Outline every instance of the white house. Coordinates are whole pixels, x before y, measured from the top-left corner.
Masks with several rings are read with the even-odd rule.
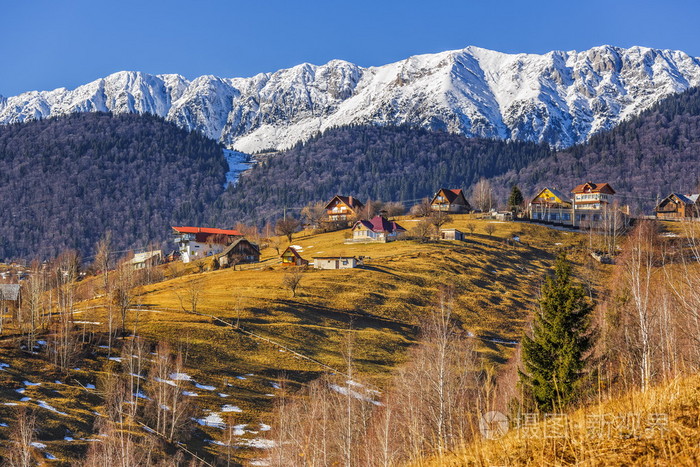
[[[359,264],[359,260],[355,257],[346,257],[342,256],[336,257],[328,257],[325,256],[321,257],[313,257],[315,269],[344,269],[355,268]]]
[[[379,215],[370,220],[361,220],[356,222],[352,228],[353,242],[379,242],[384,243],[390,241],[395,240],[399,234],[407,230],[394,221],[390,221]]]
[[[163,255],[162,250],[153,250],[134,254],[134,256],[129,262],[134,269],[145,269],[146,267],[150,267],[155,266],[163,262]]]
[[[208,256],[222,253],[226,247],[236,239],[243,236],[238,230],[227,230],[215,228],[187,227],[172,227],[175,238],[175,242],[178,246],[182,261],[186,263]]]

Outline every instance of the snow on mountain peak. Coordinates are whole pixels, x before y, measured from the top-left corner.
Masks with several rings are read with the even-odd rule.
[[[622,120],[647,108],[665,96],[700,84],[700,60],[680,51],[655,49],[637,46],[626,49],[603,44],[584,51],[553,51],[546,54],[509,54],[473,46],[462,49],[415,56],[382,66],[364,68],[343,60],[332,60],[323,65],[303,64],[270,73],[261,73],[249,78],[226,78],[202,76],[190,81],[177,74],[151,75],[139,72],[121,71],[70,90],[59,88],[52,91],[32,91],[12,97],[0,97],[0,123],[11,123],[75,112],[98,111],[152,113],[221,141],[230,148],[246,152],[286,148],[329,127],[353,124],[403,124],[476,136],[546,142],[561,147],[583,142],[595,132],[610,128]]]

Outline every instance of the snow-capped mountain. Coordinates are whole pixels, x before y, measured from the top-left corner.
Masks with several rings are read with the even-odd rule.
[[[397,125],[405,124],[475,136],[547,142],[560,148],[585,141],[593,133],[610,128],[627,117],[639,113],[665,96],[700,84],[700,60],[683,52],[636,47],[627,49],[602,46],[579,52],[554,51],[543,55],[502,53],[475,47],[413,57],[384,66],[364,68],[341,60],[334,60],[322,66],[304,64],[272,73],[262,73],[250,78],[226,78],[203,76],[190,81],[179,75],[150,75],[138,72],[119,72],[71,90],[35,91],[0,99],[0,124],[83,111],[142,112],[157,114],[186,128],[197,130],[224,143],[230,148],[248,153],[268,149],[284,149],[329,127],[353,124]]]

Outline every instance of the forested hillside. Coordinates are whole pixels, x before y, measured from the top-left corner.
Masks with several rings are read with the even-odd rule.
[[[402,201],[409,204],[434,194],[439,187],[468,188],[482,177],[495,177],[509,170],[522,168],[552,154],[548,146],[529,143],[472,138],[441,132],[435,132],[407,127],[352,126],[333,129],[315,137],[304,144],[298,144],[290,150],[267,158],[240,179],[237,185],[228,189],[218,206],[223,215],[230,219],[249,219],[259,223],[282,213],[284,206],[294,211],[311,201],[328,199],[335,194],[352,194],[363,200]]]
[[[515,168],[506,175],[496,178],[496,184],[506,186],[517,184],[526,189],[526,195],[545,184],[567,190],[584,181],[609,181],[625,201],[639,211],[652,211],[658,195],[663,197],[673,190],[683,193],[697,192],[700,179],[700,88],[694,88],[689,91],[671,96],[639,116],[626,121],[610,131],[593,136],[586,144],[575,146],[552,155],[546,159],[519,170]]]
[[[335,194],[351,194],[363,200],[402,201],[408,206],[444,187],[468,189],[482,177],[492,179],[502,202],[512,184],[519,184],[527,197],[542,186],[554,186],[566,191],[582,181],[609,181],[623,200],[636,210],[650,212],[657,198],[671,191],[689,192],[697,190],[700,177],[700,90],[694,89],[664,100],[649,111],[591,139],[589,143],[555,153],[546,145],[483,139],[469,139],[459,135],[404,127],[355,126],[331,129],[285,152],[259,156],[259,164],[241,176],[237,184],[224,189],[227,165],[218,143],[149,115],[79,114],[0,128],[0,258],[47,258],[66,248],[76,248],[89,257],[94,244],[104,232],[111,229],[118,249],[141,248],[151,241],[167,248],[171,224],[204,224],[226,228],[240,222],[262,225],[280,218],[284,210],[295,215],[309,202],[328,199]]]
[[[155,116],[121,115],[87,113],[0,127],[0,258],[46,258],[68,248],[75,248],[89,256],[95,243],[108,230],[112,231],[116,249],[122,250],[167,240],[171,223],[201,223],[205,218],[205,210],[223,191],[227,166],[219,144],[195,132],[188,132]]]

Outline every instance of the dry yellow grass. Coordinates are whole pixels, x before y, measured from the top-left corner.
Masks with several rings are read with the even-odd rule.
[[[446,285],[455,289],[455,314],[463,330],[473,335],[479,352],[489,361],[499,363],[510,357],[514,347],[510,342],[519,340],[536,298],[536,291],[557,250],[580,245],[581,235],[534,226],[481,220],[468,216],[455,216],[450,226],[469,232],[466,225],[474,223],[475,231],[465,242],[436,242],[398,241],[386,244],[343,244],[349,230],[321,234],[301,233],[291,243],[303,247],[303,257],[318,255],[365,255],[365,268],[339,271],[306,271],[296,298],[281,283],[287,271],[280,266],[276,250],[265,248],[260,269],[204,271],[212,259],[204,259],[200,264],[176,264],[163,267],[170,279],[138,289],[136,304],[129,313],[127,327],[152,342],[167,341],[186,356],[187,373],[199,384],[215,386],[214,391],[191,388],[199,394],[195,401],[201,417],[204,410],[219,411],[223,404],[234,404],[243,410],[228,415],[232,424],[270,423],[275,382],[284,380],[294,385],[317,377],[328,369],[283,350],[280,346],[242,334],[226,323],[239,326],[331,367],[345,370],[344,352],[348,334],[353,336],[353,355],[357,379],[382,387],[394,368],[406,359],[406,350],[414,341],[421,318],[433,308],[437,291]],[[58,410],[65,411],[72,420],[56,419],[57,426],[71,425],[76,436],[90,436],[90,414],[65,410],[72,402],[88,412],[100,404],[98,395],[80,389],[73,402],[55,397],[49,399]],[[26,374],[46,382],[41,388],[51,389],[52,369],[35,366],[39,359],[15,353],[10,358],[18,363],[10,378],[16,386]],[[78,303],[80,327],[97,335],[106,330],[106,317],[99,298]],[[69,378],[73,381],[96,383],[108,352],[95,346],[95,355]],[[187,313],[182,309],[192,280],[197,282],[200,291],[198,311],[223,320]],[[222,430],[203,426],[196,439],[221,439]],[[217,445],[194,443],[199,452],[221,450]],[[3,400],[16,401],[17,397],[10,388],[0,394]],[[95,279],[88,279],[80,285],[86,291],[95,287]],[[520,235],[522,243],[506,244],[515,232]],[[491,223],[497,227],[492,236],[487,235],[485,226]],[[400,221],[409,230],[414,221]],[[56,418],[55,414],[42,412],[40,416]],[[250,455],[238,450],[237,455]]]
[[[510,431],[501,439],[491,440],[480,439],[451,455],[426,460],[417,464],[423,466],[473,466],[566,465],[606,466],[637,465],[696,466],[700,464],[700,375],[672,381],[643,393],[635,391],[599,404],[579,409],[555,420],[533,422],[519,428],[512,423]]]

